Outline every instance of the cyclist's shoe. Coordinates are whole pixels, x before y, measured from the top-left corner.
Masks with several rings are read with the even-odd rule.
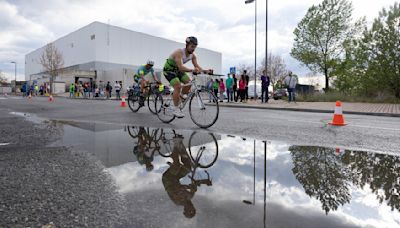
[[[144,106],[144,102],[145,98],[142,96],[140,96],[139,101],[139,105],[140,107]]]
[[[186,94],[181,94],[180,97],[184,100],[186,100],[188,97],[188,95]]]
[[[185,115],[182,111],[182,110],[177,107],[173,107],[173,115],[178,118],[182,118],[186,116]]]

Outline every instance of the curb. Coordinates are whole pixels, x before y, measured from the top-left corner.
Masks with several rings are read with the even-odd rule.
[[[314,113],[332,113],[335,111],[333,110],[314,109],[298,108],[289,108],[269,107],[264,107],[248,105],[235,105],[225,104],[221,105],[220,103],[220,107],[237,108],[241,108],[262,109],[276,110],[289,111],[309,112]],[[379,113],[367,112],[347,111],[343,111],[344,114],[363,115],[374,116],[395,117],[400,117],[400,114],[392,113]],[[205,104],[208,105],[214,105],[212,104]]]

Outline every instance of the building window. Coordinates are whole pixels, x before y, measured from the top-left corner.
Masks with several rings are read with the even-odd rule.
[[[92,35],[91,36],[91,40],[95,40],[95,34],[94,34]]]

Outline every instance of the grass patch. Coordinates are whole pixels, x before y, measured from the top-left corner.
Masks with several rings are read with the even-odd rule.
[[[400,104],[400,99],[393,97],[395,96],[390,96],[384,95],[372,97],[364,96],[354,96],[344,94],[337,92],[329,92],[325,94],[313,93],[315,94],[297,94],[296,100],[300,102],[333,102],[337,101],[348,102],[369,103],[381,103]]]

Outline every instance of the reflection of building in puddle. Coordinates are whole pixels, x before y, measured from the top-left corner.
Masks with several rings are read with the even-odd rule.
[[[109,124],[90,123],[66,121],[60,121],[60,123],[64,124],[62,138],[54,144],[59,144],[67,146],[72,146],[80,150],[84,150],[89,152],[99,159],[105,167],[117,166],[129,162],[135,162],[137,159],[133,152],[134,148],[138,143],[138,137],[131,137],[128,133],[128,127],[124,126]],[[211,142],[211,138],[208,137],[208,133],[198,133],[190,140],[191,146],[196,146],[206,144]],[[194,133],[191,131],[176,131],[176,133],[184,137],[183,141],[185,146],[189,147],[190,136]],[[172,129],[158,129],[159,132],[163,132],[167,135],[167,139],[173,139]],[[161,142],[158,142],[160,147],[161,152],[167,153],[170,147],[160,146]],[[156,130],[155,128],[144,128],[150,133]],[[214,135],[217,139],[221,139],[221,136]],[[159,138],[159,134],[154,136]],[[155,153],[155,157],[160,154]],[[140,127],[133,127],[138,129]]]

